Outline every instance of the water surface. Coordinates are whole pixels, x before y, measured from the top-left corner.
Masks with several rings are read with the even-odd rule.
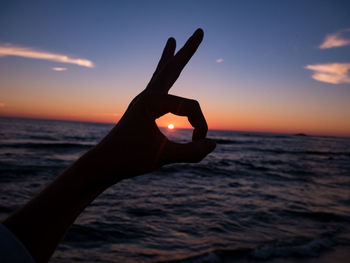
[[[344,138],[219,131],[210,131],[208,136],[217,140],[217,149],[199,164],[175,164],[164,167],[152,173],[123,181],[109,189],[96,199],[79,217],[52,258],[51,262],[242,262],[287,262],[277,260],[318,260],[328,253],[350,247],[350,138]],[[0,118],[0,220],[4,218],[26,201],[78,157],[95,144],[111,129],[113,125],[86,123],[6,118]],[[170,137],[180,141],[191,139],[191,130],[162,131]]]

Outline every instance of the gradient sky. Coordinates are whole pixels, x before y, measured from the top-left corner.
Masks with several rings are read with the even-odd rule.
[[[199,100],[210,129],[222,129],[316,134],[350,136],[350,1],[134,1],[0,1],[0,116],[17,116],[104,122],[116,122],[124,112],[128,104],[147,84],[155,68],[167,38],[171,36],[176,38],[178,47],[182,46],[196,28],[201,27],[205,31],[204,41],[169,93]],[[187,126],[185,119],[168,116],[157,122],[162,126],[172,122],[177,127]]]

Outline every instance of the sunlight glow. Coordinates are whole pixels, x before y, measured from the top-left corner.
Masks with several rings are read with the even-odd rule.
[[[173,124],[169,124],[168,127],[168,129],[172,130],[173,128],[174,130],[174,125]]]

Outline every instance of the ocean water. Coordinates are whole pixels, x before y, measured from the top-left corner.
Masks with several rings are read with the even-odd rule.
[[[123,181],[109,189],[100,196],[81,214],[57,249],[51,262],[224,262],[291,262],[303,260],[310,262],[319,262],[334,251],[346,251],[350,246],[350,138],[306,136],[222,131],[209,131],[209,136],[217,141],[217,149],[199,164],[175,164],[164,167],[152,173]],[[113,125],[86,123],[8,118],[0,118],[0,220],[2,220],[41,189],[67,166],[96,143],[111,129]],[[180,142],[191,138],[191,130],[162,131],[170,137]]]

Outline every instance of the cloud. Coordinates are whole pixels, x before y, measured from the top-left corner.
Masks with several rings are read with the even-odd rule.
[[[329,63],[325,64],[320,64],[308,65],[304,68],[314,71],[312,78],[318,81],[323,82],[335,84],[348,83],[350,83],[350,76],[348,72],[349,72],[350,68],[350,63]]]
[[[224,60],[221,58],[220,58],[215,61],[218,63],[222,63]]]
[[[52,67],[54,68],[50,68],[54,71],[65,71],[68,69],[64,67]]]
[[[91,68],[95,66],[94,65],[92,61],[82,58],[73,58],[66,55],[53,53],[45,51],[41,51],[33,49],[34,48],[24,47],[18,46],[10,44],[2,44],[4,45],[0,45],[0,57],[5,56],[16,56],[28,58],[47,60],[64,63],[74,64],[77,65]]]
[[[350,45],[350,38],[347,38],[343,36],[345,32],[350,32],[350,28],[346,28],[348,29],[339,30],[339,31],[332,34],[328,34],[325,38],[323,42],[319,47],[321,49],[327,49],[336,47],[340,47]]]

